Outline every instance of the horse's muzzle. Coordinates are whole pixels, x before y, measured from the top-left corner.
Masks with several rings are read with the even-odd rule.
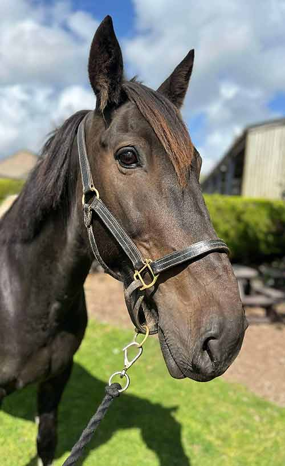
[[[192,348],[186,349],[178,340],[177,345],[172,342],[172,338],[166,338],[162,329],[160,327],[158,332],[162,352],[168,369],[171,376],[175,378],[182,378],[187,377],[196,381],[205,382],[209,381],[223,374],[231,364],[239,353],[248,324],[244,315],[240,322],[232,323],[232,325],[219,331],[220,325],[215,325],[212,330],[203,333]]]

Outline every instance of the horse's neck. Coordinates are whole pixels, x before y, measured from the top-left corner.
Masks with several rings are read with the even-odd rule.
[[[83,221],[83,213],[75,208],[71,210],[70,217],[66,220],[59,219],[59,224],[57,229],[57,220],[55,223],[55,227],[51,233],[51,241],[57,242],[60,236],[62,237],[60,243],[56,249],[52,262],[61,279],[65,286],[75,291],[82,287],[90,268],[93,258],[90,252],[90,247],[88,241],[87,235]]]
[[[25,278],[30,277],[31,283],[35,284],[35,276],[38,280],[41,287],[50,287],[50,293],[57,296],[74,295],[80,291],[91,266],[92,258],[83,220],[83,213],[74,205],[70,207],[68,217],[66,217],[66,207],[63,205],[54,211],[51,211],[45,219],[40,230],[33,239],[26,241],[25,240],[7,241],[5,245],[0,245],[1,250],[4,246],[8,254],[12,255],[18,266],[19,271],[24,269]],[[11,230],[16,227],[21,215],[20,209],[16,204],[9,213],[11,218],[7,218],[7,222],[6,229]]]
[[[50,231],[46,233],[43,242],[47,241],[49,243],[53,242],[58,243],[51,258],[51,266],[58,275],[62,283],[63,287],[75,292],[81,288],[89,271],[92,261],[88,242],[83,221],[83,214],[73,207],[69,217],[66,221],[59,211],[58,214]]]

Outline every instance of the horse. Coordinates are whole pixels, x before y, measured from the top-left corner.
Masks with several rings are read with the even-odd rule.
[[[93,260],[93,250],[109,274],[123,280],[128,308],[135,323],[142,333],[147,325],[151,333],[158,333],[162,353],[171,376],[178,379],[185,378],[206,382],[222,374],[234,360],[240,350],[247,325],[236,282],[224,243],[217,238],[204,202],[199,182],[201,158],[192,142],[180,112],[193,68],[194,54],[192,49],[156,91],[133,79],[129,81],[124,77],[123,58],[110,16],[104,19],[95,33],[90,50],[88,69],[90,83],[96,97],[96,105],[92,111],[79,111],[66,120],[49,138],[43,148],[39,161],[13,205],[0,221],[0,400],[31,383],[38,383],[37,406],[39,423],[37,441],[38,457],[44,466],[52,465],[57,441],[57,408],[72,369],[73,357],[83,339],[87,321],[87,314],[83,286]],[[134,269],[131,251],[140,263],[140,257],[148,258],[138,270]]]

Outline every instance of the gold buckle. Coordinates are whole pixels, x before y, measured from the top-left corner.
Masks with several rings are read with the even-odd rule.
[[[99,192],[94,186],[92,187],[91,188],[89,192],[95,192],[95,196],[97,197],[98,200],[100,198],[99,193]],[[85,198],[86,194],[89,194],[87,193],[85,194],[83,194],[82,199],[82,204],[84,207],[85,203]]]
[[[134,280],[139,280],[142,284],[143,285],[140,289],[141,291],[147,289],[151,288],[156,282],[158,277],[158,275],[155,275],[151,267],[152,260],[150,259],[145,259],[144,263],[145,265],[139,270],[134,272]],[[151,283],[147,284],[143,279],[142,275],[141,275],[146,269],[150,272],[152,279]]]

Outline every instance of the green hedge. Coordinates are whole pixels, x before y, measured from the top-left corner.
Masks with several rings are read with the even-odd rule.
[[[279,257],[285,256],[285,202],[281,201],[272,201],[260,199],[254,199],[232,196],[210,195],[205,195],[205,200],[212,220],[218,236],[224,240],[229,246],[231,250],[231,257],[233,261],[247,263],[259,263]]]
[[[16,180],[10,179],[0,178],[0,203],[9,195],[13,194],[17,194],[22,188],[24,184],[24,180]]]

